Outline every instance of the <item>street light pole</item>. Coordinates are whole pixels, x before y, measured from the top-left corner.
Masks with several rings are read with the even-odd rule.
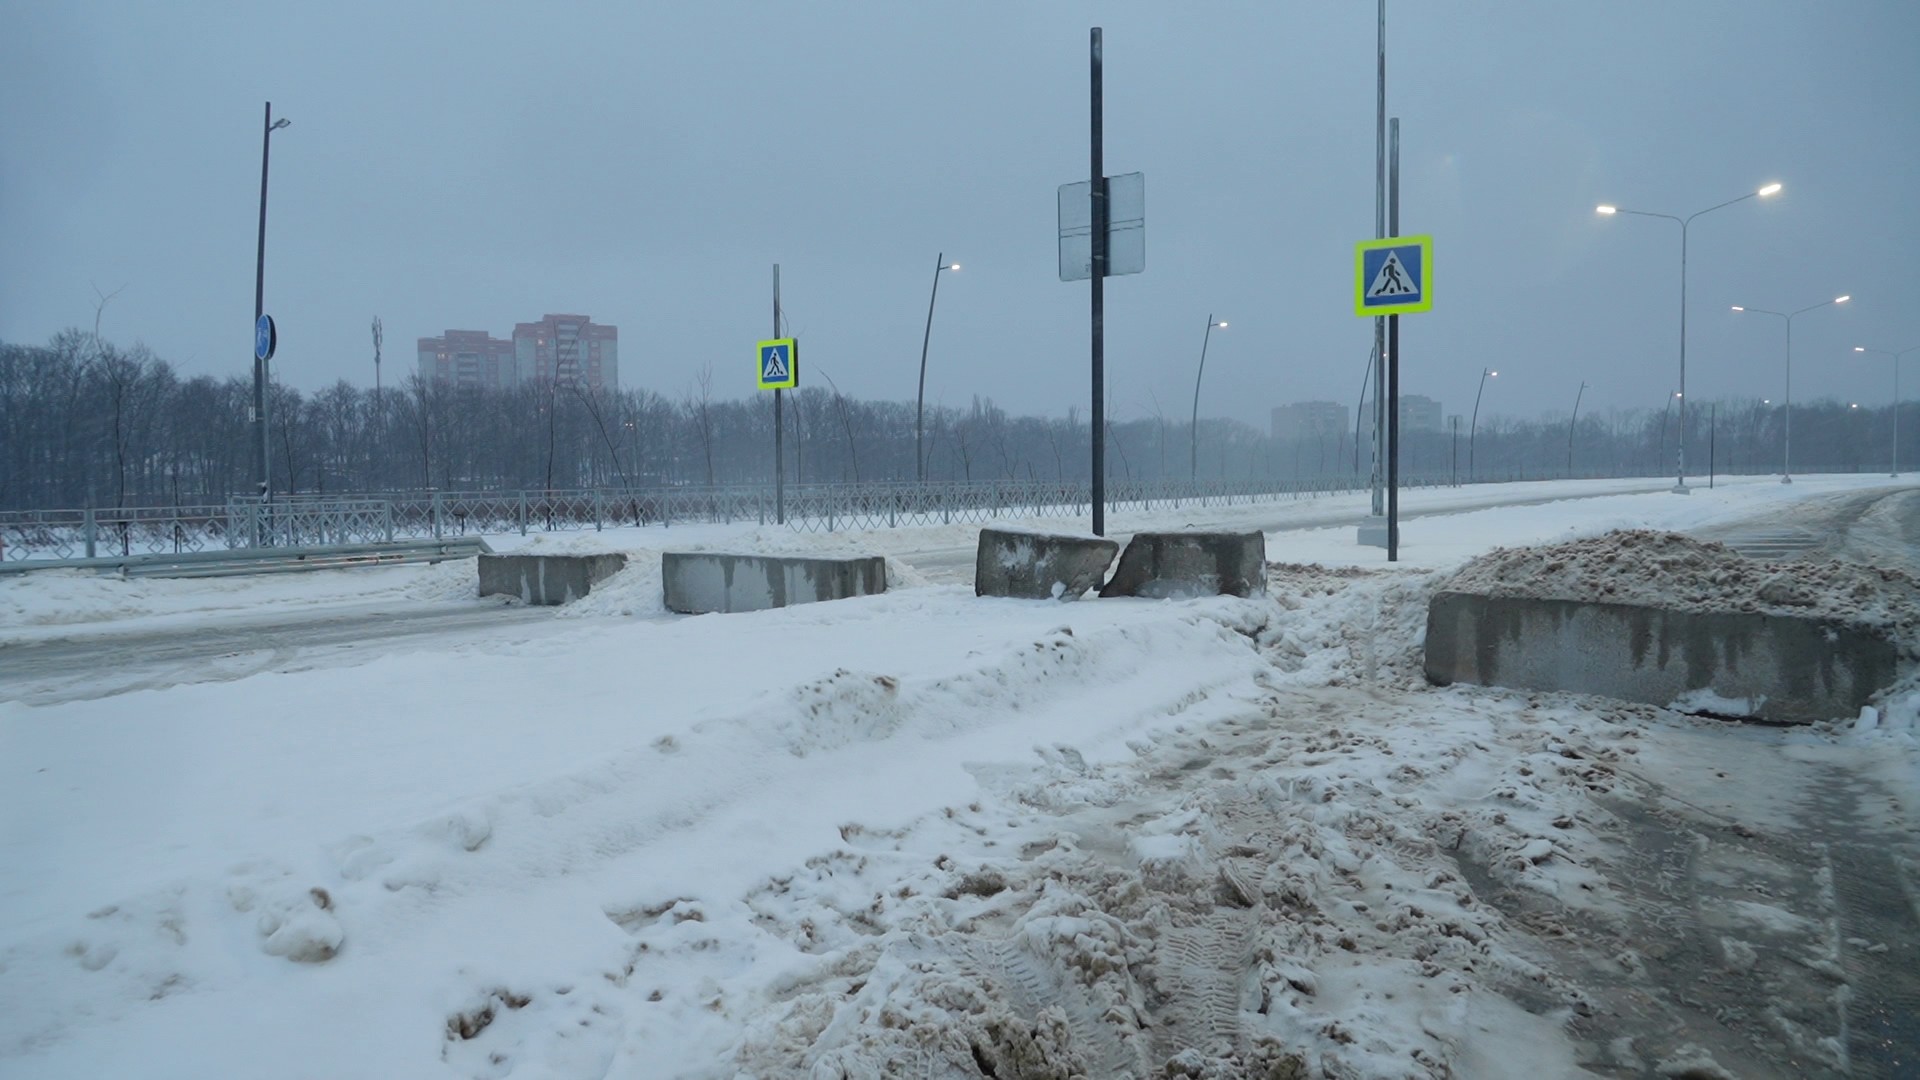
[[[270,501],[271,491],[269,468],[269,436],[266,387],[268,373],[267,360],[258,357],[257,350],[254,365],[254,417],[256,433],[255,469],[260,497],[265,501]],[[273,120],[270,102],[266,102],[263,126],[262,168],[256,267],[255,325],[264,312],[264,263],[270,142],[272,131],[290,124],[288,119]]]
[[[1596,212],[1603,215],[1612,215],[1621,213],[1674,220],[1681,228],[1680,344],[1679,353],[1680,394],[1683,401],[1678,443],[1675,493],[1688,493],[1685,481],[1685,448],[1684,401],[1686,366],[1687,322],[1687,255],[1689,226],[1694,219],[1707,213],[1753,198],[1771,195],[1781,190],[1782,184],[1770,183],[1756,190],[1696,212],[1683,218],[1675,215],[1627,209],[1605,204],[1596,207]]]
[[[919,387],[916,405],[916,477],[919,482],[925,482],[924,457],[922,451],[924,389],[930,330],[941,272],[948,270],[959,271],[959,263],[946,264],[943,251],[937,255],[936,264],[923,343],[919,377]]]
[[[1790,312],[1783,312],[1732,305],[1732,310],[1736,312],[1765,314],[1783,318],[1786,329],[1786,391],[1784,401],[1783,456],[1783,468],[1782,483],[1791,483],[1790,464],[1791,432],[1791,331],[1793,319],[1801,314],[1829,306],[1844,303],[1851,299],[1849,294]]]
[[[1888,356],[1891,362],[1893,383],[1892,414],[1892,444],[1890,477],[1898,477],[1898,423],[1900,406],[1899,385],[1899,362],[1907,353],[1920,351],[1920,345],[1897,351],[1856,346],[1853,351],[1863,353],[1873,353]]]
[[[1497,377],[1498,372],[1483,367],[1483,372],[1476,395],[1475,404],[1470,424],[1469,441],[1469,484],[1474,481],[1474,442],[1477,429],[1477,414],[1487,377]]]
[[[1450,486],[1458,488],[1457,475],[1457,454],[1458,414],[1451,414],[1450,419],[1451,438],[1450,457]]]
[[[1196,378],[1192,417],[1190,421],[1190,479],[1197,479],[1197,410],[1200,388],[1211,330],[1217,326],[1224,329],[1228,325],[1226,321],[1215,321],[1211,312],[1207,318],[1207,323]]]
[[[1571,479],[1573,474],[1573,451],[1575,427],[1577,423],[1578,410],[1585,390],[1588,386],[1583,380],[1576,395],[1576,401],[1569,427],[1568,450],[1568,478]]]

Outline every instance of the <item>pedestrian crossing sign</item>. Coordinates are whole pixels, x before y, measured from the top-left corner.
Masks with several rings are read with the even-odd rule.
[[[1356,284],[1355,313],[1363,318],[1429,311],[1432,307],[1432,237],[1425,235],[1364,241],[1356,245],[1355,260]]]
[[[794,389],[798,384],[798,357],[797,338],[783,338],[759,342],[757,348],[757,366],[758,388],[764,390]]]

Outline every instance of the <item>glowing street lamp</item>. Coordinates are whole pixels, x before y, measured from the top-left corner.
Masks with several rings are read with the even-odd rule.
[[[1892,432],[1891,477],[1898,477],[1898,423],[1900,408],[1899,383],[1899,360],[1908,353],[1920,350],[1920,345],[1897,351],[1858,346],[1852,350],[1858,353],[1873,353],[1889,357],[1893,371]]]
[[[1477,415],[1483,393],[1486,380],[1490,377],[1497,377],[1499,373],[1494,370],[1483,367],[1483,372],[1476,395],[1475,404],[1470,424],[1469,441],[1469,482],[1473,483],[1474,471],[1474,439],[1477,428]]]
[[[1213,316],[1209,313],[1197,373],[1192,415],[1190,422],[1190,479],[1197,479],[1197,410],[1200,388],[1211,330],[1215,328],[1225,328],[1229,325],[1225,320],[1215,321]]]
[[[931,292],[920,366],[919,384],[916,403],[916,479],[924,483],[925,475],[925,464],[922,450],[924,391],[928,347],[930,340],[931,325],[941,271],[958,271],[962,268],[958,262],[947,263],[943,252],[937,254],[935,275]]]
[[[1686,297],[1688,229],[1692,220],[1707,213],[1753,198],[1769,196],[1778,193],[1783,187],[1778,183],[1769,183],[1756,190],[1696,212],[1683,218],[1675,215],[1627,209],[1605,204],[1596,207],[1596,212],[1603,216],[1622,214],[1661,218],[1674,221],[1681,226],[1680,350],[1679,354],[1680,388],[1684,392],[1686,364]],[[1677,479],[1674,493],[1686,493],[1688,489],[1685,483],[1685,428],[1683,411],[1677,461]]]
[[[1844,295],[1790,312],[1783,312],[1733,305],[1732,310],[1736,312],[1772,315],[1783,319],[1786,329],[1786,391],[1784,401],[1783,477],[1781,483],[1791,483],[1790,466],[1791,422],[1791,328],[1793,318],[1801,314],[1829,306],[1842,304],[1850,300],[1850,295]]]

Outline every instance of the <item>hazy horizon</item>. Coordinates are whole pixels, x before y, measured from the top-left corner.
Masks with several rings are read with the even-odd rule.
[[[678,396],[710,362],[718,397],[749,396],[753,342],[770,331],[770,266],[780,262],[786,313],[817,371],[859,397],[912,400],[935,255],[964,264],[942,280],[928,368],[927,401],[962,406],[976,393],[1013,412],[1055,414],[1087,404],[1087,285],[1056,280],[1054,190],[1087,172],[1087,27],[1105,27],[1107,171],[1147,174],[1146,273],[1108,282],[1107,355],[1115,418],[1186,414],[1207,316],[1232,323],[1212,337],[1200,411],[1261,426],[1274,405],[1318,399],[1354,406],[1372,332],[1350,309],[1352,244],[1373,233],[1374,5],[1005,5],[560,5],[534,18],[507,8],[347,3],[326,10],[204,3],[182,11],[110,3],[11,9],[0,16],[0,85],[16,107],[0,138],[0,339],[32,345],[94,318],[98,290],[118,293],[101,320],[104,338],[145,343],[187,375],[248,374],[262,100],[293,124],[274,135],[265,303],[282,328],[275,376],[299,389],[373,381],[370,321],[382,317],[388,381],[414,369],[414,341],[456,328],[509,336],[514,323],[569,311],[620,327],[620,382]],[[1584,379],[1584,410],[1657,408],[1677,381],[1679,228],[1667,221],[1594,214],[1597,202],[1682,216],[1777,180],[1784,191],[1697,219],[1690,233],[1688,397],[1776,396],[1784,389],[1781,320],[1729,311],[1731,304],[1788,311],[1850,292],[1849,304],[1795,320],[1794,399],[1889,400],[1887,361],[1850,350],[1920,345],[1920,323],[1896,285],[1920,217],[1904,189],[1920,169],[1920,73],[1908,54],[1920,34],[1920,8],[1887,0],[1847,5],[1628,2],[1594,10],[1514,2],[1388,6],[1388,112],[1402,119],[1402,230],[1436,236],[1435,310],[1403,319],[1403,390],[1467,412],[1483,365],[1501,368],[1482,415],[1565,413]]]

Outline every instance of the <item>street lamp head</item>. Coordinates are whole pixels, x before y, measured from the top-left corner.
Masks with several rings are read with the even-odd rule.
[[[276,130],[289,126],[291,122],[288,118],[280,118],[270,126],[269,131]]]
[[[1731,309],[1736,312],[1743,312],[1746,310],[1743,306],[1737,305],[1733,305]]]
[[[1603,215],[1612,215],[1617,213],[1617,207],[1603,204],[1596,207],[1596,212]]]
[[[1846,302],[1850,300],[1850,295],[1843,295],[1836,298],[1833,302],[1837,304]]]
[[[1215,327],[1220,328],[1227,328],[1229,322],[1222,320],[1211,324]]]
[[[1757,195],[1763,197],[1775,194],[1782,190],[1782,184],[1775,182],[1764,186],[1757,191]]]
[[[943,267],[943,269],[955,271],[961,270],[961,264],[954,262],[956,263],[949,264]]]
[[[1865,352],[1868,350],[1864,347],[1853,347],[1853,351],[1858,352]]]

